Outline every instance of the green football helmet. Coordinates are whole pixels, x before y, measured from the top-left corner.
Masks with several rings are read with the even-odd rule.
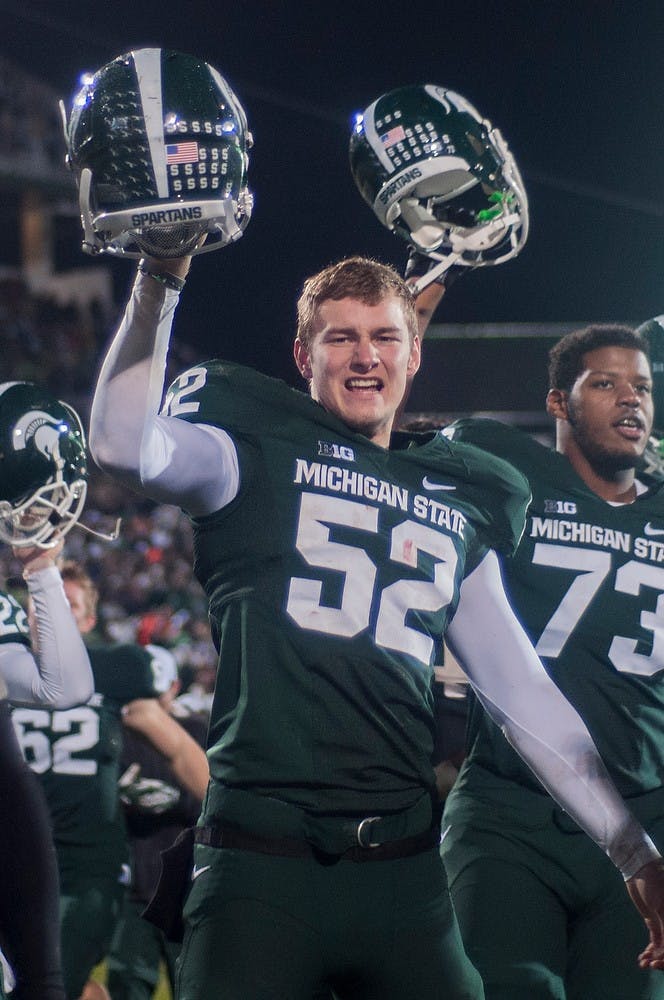
[[[17,547],[34,546],[51,549],[77,522],[85,501],[87,486],[86,445],[84,431],[79,417],[71,407],[55,398],[49,391],[29,382],[7,382],[0,384],[0,540]]]
[[[83,86],[74,98],[69,119],[61,103],[68,160],[76,175],[84,236],[83,249],[90,253],[171,258],[217,249],[240,238],[251,216],[253,200],[247,186],[248,149],[253,145],[243,107],[224,77],[210,65],[190,55],[158,48],[146,48],[128,52],[82,79]]]
[[[648,476],[659,481],[664,480],[664,314],[645,321],[635,330],[647,343],[652,374],[654,417],[653,429],[644,453],[645,466],[644,471]]]
[[[384,94],[357,116],[351,135],[349,154],[352,175],[361,194],[381,223],[404,239],[417,251],[437,262],[416,284],[416,292],[443,275],[453,264],[470,267],[500,264],[518,255],[527,240],[529,223],[527,195],[517,166],[500,132],[489,124],[465,98],[438,85],[410,85]]]

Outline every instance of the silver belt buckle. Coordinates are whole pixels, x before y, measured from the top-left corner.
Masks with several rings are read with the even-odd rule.
[[[367,835],[370,836],[370,826],[373,822],[381,819],[381,816],[370,816],[361,820],[357,827],[356,834],[358,845],[363,848],[371,848],[380,846],[380,842],[374,842],[370,840],[367,842],[364,841],[365,826]]]

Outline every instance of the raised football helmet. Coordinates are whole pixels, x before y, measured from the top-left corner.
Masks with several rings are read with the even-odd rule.
[[[645,467],[643,471],[652,478],[658,481],[664,480],[664,314],[646,321],[637,328],[637,333],[647,342],[652,374],[654,417],[653,429],[644,453]]]
[[[79,417],[71,407],[55,398],[50,392],[32,383],[19,381],[0,383],[0,539],[13,546],[22,547],[34,545],[51,549],[76,523],[84,505],[87,487],[86,445],[84,431]]]
[[[254,200],[247,186],[248,149],[253,145],[243,107],[224,77],[209,64],[190,55],[159,48],[142,48],[120,56],[91,75],[86,75],[68,117],[61,103],[68,160],[76,175],[86,252],[129,256],[177,257],[216,249],[240,238],[250,218]]]
[[[440,86],[429,84],[402,87],[382,95],[357,116],[351,135],[349,152],[351,171],[357,187],[382,224],[402,237],[414,248],[437,263],[415,283],[416,292],[443,275],[453,264],[469,267],[499,264],[516,256],[527,241],[529,223],[527,195],[516,163],[503,137],[463,96]]]

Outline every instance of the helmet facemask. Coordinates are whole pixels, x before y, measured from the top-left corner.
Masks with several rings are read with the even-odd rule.
[[[68,485],[59,474],[53,480],[37,490],[23,501],[12,504],[5,500],[0,501],[0,540],[16,548],[35,546],[46,549],[54,547],[77,522],[83,509],[87,491],[87,483],[81,478]]]

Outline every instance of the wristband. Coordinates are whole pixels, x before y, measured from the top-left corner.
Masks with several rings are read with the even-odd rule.
[[[178,292],[181,292],[185,285],[185,279],[172,274],[168,272],[155,272],[150,270],[145,259],[141,258],[138,265],[139,272],[152,278],[168,288]]]

